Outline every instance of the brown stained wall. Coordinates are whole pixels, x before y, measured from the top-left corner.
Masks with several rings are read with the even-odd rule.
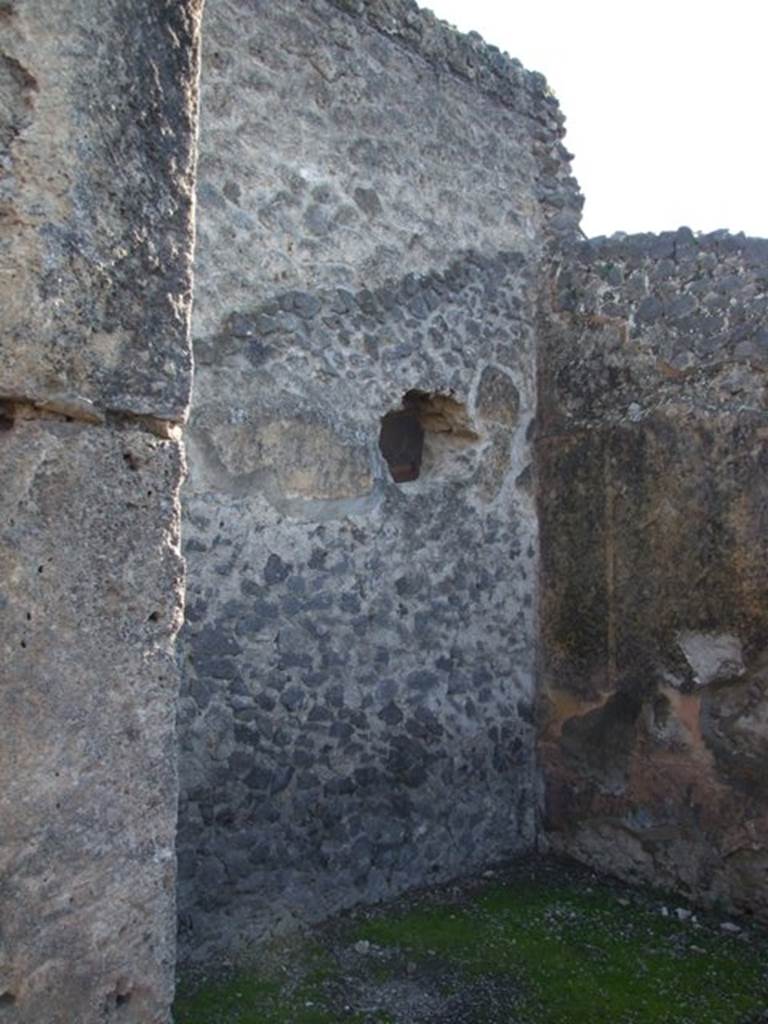
[[[697,239],[684,232],[587,243],[557,267],[543,317],[540,360],[539,504],[542,552],[540,754],[545,780],[545,824],[552,846],[622,876],[675,886],[704,901],[720,900],[746,912],[768,916],[768,576],[765,569],[768,552],[768,420],[765,403],[765,371],[768,364],[768,244],[721,234]]]

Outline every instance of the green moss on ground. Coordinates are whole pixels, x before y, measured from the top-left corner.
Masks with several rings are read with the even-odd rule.
[[[668,916],[662,915],[663,896],[626,890],[571,866],[546,862],[514,866],[492,881],[423,893],[388,908],[343,917],[318,930],[313,938],[273,952],[259,965],[190,991],[182,988],[175,1010],[177,1024],[498,1024],[753,1024],[768,1019],[768,935],[746,927],[740,936],[722,932],[714,915],[677,920],[677,903],[667,901]]]

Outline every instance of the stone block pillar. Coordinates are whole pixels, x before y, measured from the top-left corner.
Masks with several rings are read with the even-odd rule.
[[[181,430],[188,408],[191,368],[188,342],[199,0],[3,0],[0,5],[0,715],[5,726],[0,751],[0,1020],[23,1024],[88,1024],[109,1021],[161,1024],[169,1019],[175,955],[176,671],[172,645],[182,616],[183,564],[180,556],[178,491],[183,473]]]

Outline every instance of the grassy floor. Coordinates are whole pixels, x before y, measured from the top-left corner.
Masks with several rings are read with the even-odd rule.
[[[387,908],[341,917],[292,946],[273,949],[259,964],[199,987],[182,984],[175,1012],[176,1024],[480,1024],[753,1024],[768,1019],[768,936],[746,928],[739,936],[723,931],[714,915],[677,920],[678,903],[668,902],[654,894],[624,890],[572,866],[548,863],[516,865],[492,880],[423,893]]]

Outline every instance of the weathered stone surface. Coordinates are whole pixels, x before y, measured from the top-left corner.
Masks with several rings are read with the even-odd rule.
[[[185,679],[180,712],[182,791],[179,834],[181,934],[185,956],[201,957],[364,900],[375,900],[530,847],[534,837],[533,726],[519,710],[533,700],[536,532],[531,491],[516,484],[532,456],[526,436],[535,408],[534,281],[521,253],[457,258],[444,270],[356,293],[321,290],[301,298],[313,317],[273,326],[297,300],[281,292],[227,320],[198,377],[196,410],[190,425],[190,478],[186,491],[189,614],[182,641]],[[395,485],[378,446],[382,417],[404,401],[424,425],[424,452],[419,479]],[[268,347],[255,378],[248,353],[262,340]],[[495,421],[480,417],[480,394]]]
[[[13,0],[0,4],[0,349],[0,703],[7,734],[0,748],[0,877],[4,886],[0,946],[0,1016],[21,1024],[102,1024],[106,1021],[167,1024],[173,988],[176,783],[174,722],[178,679],[172,641],[181,619],[178,492],[183,467],[176,427],[186,416],[190,385],[189,317],[199,0]]]
[[[532,844],[535,826],[532,719],[533,673],[537,541],[530,473],[536,375],[534,333],[537,259],[559,213],[577,211],[581,202],[559,142],[563,123],[542,79],[409,5],[216,2],[206,8],[195,311],[196,397],[190,432],[190,479],[186,492],[186,548],[190,569],[188,625],[184,629],[180,830],[181,932],[185,955],[198,958],[350,905],[458,873]],[[379,447],[382,417],[405,408],[418,419],[424,448],[396,485]]]
[[[546,823],[553,844],[611,872],[685,889],[695,899],[723,902],[768,918],[768,793],[764,781],[768,754],[768,576],[766,365],[758,341],[768,319],[768,244],[719,235],[696,238],[685,230],[667,235],[594,241],[566,259],[555,278],[556,305],[541,325],[539,495],[542,561],[541,754],[547,790]]]
[[[477,399],[478,415],[483,419],[510,427],[514,425],[518,417],[520,406],[520,396],[510,375],[496,367],[486,367],[480,379]]]
[[[0,876],[3,880],[2,943],[0,947],[0,990],[3,1013],[18,1024],[89,1024],[111,1020],[151,1024],[165,1023],[172,994],[175,943],[174,852],[176,781],[174,721],[178,678],[171,647],[181,618],[182,563],[178,551],[178,490],[182,469],[179,445],[133,429],[109,430],[80,424],[21,418],[0,433],[0,611],[0,699],[5,736],[0,749]]]
[[[462,37],[407,0],[208,0],[195,328],[197,376],[185,545],[192,571],[182,652],[180,898],[184,955],[198,959],[348,906],[461,873],[534,844],[542,787],[549,842],[598,866],[768,916],[768,683],[766,549],[768,242],[686,231],[575,243],[580,197],[561,143],[563,120],[545,82],[473,35]],[[174,424],[186,418],[191,364],[188,343],[198,0],[160,0],[0,1],[0,298],[4,311],[0,366],[0,591],[3,711],[9,738],[0,755],[4,915],[0,956],[0,1014],[24,1024],[166,1023],[172,987],[175,775],[173,638],[181,616],[176,494],[182,465]],[[391,413],[412,417],[411,447],[381,444],[381,423]],[[536,667],[539,675],[540,780],[534,750]]]
[[[550,232],[574,233],[581,201],[562,143],[562,115],[543,78],[477,40],[463,37],[411,3],[370,1],[356,6],[298,0],[271,3],[252,0],[214,0],[207,4],[203,37],[202,113],[195,335],[211,339],[232,310],[249,308],[278,291],[340,286],[353,295],[408,272],[423,273],[445,266],[453,254],[471,248],[486,252],[540,244]],[[413,317],[426,308],[427,298],[419,294],[409,308]]]
[[[190,388],[191,364],[187,335],[190,296],[192,177],[197,57],[195,45],[200,0],[173,3],[150,0],[74,0],[52,4],[45,0],[18,0],[0,14],[0,161],[0,304],[3,310],[3,342],[0,346],[0,397],[26,398],[65,412],[74,407],[93,415],[111,408],[176,421],[185,418]]]

